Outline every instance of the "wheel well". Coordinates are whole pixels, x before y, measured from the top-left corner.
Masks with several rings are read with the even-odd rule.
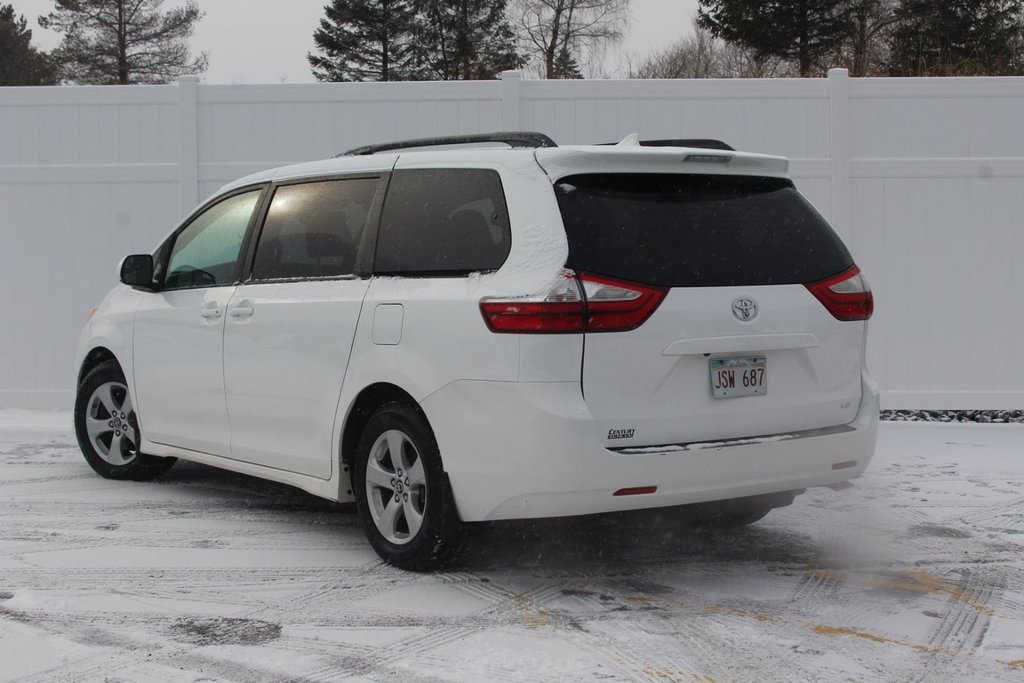
[[[98,347],[88,353],[83,362],[79,372],[77,385],[80,385],[89,372],[102,363],[112,360],[117,361],[116,356],[109,350],[103,347]]]
[[[387,383],[377,383],[363,389],[356,398],[346,420],[341,442],[341,455],[342,463],[347,467],[356,448],[364,428],[376,409],[389,402],[399,402],[410,406],[422,414],[421,410],[416,400],[406,391],[395,385]]]

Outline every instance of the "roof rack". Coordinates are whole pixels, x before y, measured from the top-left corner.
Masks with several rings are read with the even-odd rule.
[[[713,139],[659,139],[657,140],[639,140],[638,144],[643,147],[683,147],[720,150],[727,151],[736,151],[733,147],[722,141]],[[614,142],[612,143],[599,143],[603,146],[613,146],[621,143]]]
[[[338,156],[351,156],[370,155],[381,152],[413,148],[484,143],[493,142],[506,144],[510,147],[519,148],[557,147],[556,143],[548,136],[538,132],[500,132],[413,139],[402,141],[364,146],[352,149]]]

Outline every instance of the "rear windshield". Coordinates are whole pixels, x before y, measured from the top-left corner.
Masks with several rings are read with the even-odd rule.
[[[666,174],[590,174],[565,177],[554,184],[569,242],[568,267],[645,284],[673,287],[743,286],[808,283],[826,278],[853,266],[852,257],[828,224],[786,179],[744,176]]]

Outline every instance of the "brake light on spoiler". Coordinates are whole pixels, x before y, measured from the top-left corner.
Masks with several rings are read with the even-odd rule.
[[[564,278],[546,293],[531,297],[503,298],[486,298],[480,301],[481,312],[489,329],[494,333],[544,334],[627,331],[638,328],[654,313],[666,296],[668,288],[648,286],[590,274],[565,271]]]
[[[874,306],[873,295],[867,280],[855,264],[849,269],[839,274],[818,282],[805,285],[810,291],[838,321],[860,321],[869,319],[872,315]]]

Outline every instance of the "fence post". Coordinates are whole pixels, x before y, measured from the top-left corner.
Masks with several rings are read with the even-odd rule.
[[[846,69],[833,69],[828,71],[831,170],[830,175],[832,215],[831,224],[839,235],[849,244],[852,238],[851,229],[852,218],[851,211],[851,154],[850,125],[850,83],[849,74]]]
[[[179,172],[180,196],[184,212],[192,212],[199,200],[198,119],[198,90],[199,80],[198,76],[183,76],[178,79],[179,101]]]
[[[508,70],[501,73],[502,112],[502,128],[506,131],[514,131],[520,129],[520,90],[522,75],[520,71]]]

